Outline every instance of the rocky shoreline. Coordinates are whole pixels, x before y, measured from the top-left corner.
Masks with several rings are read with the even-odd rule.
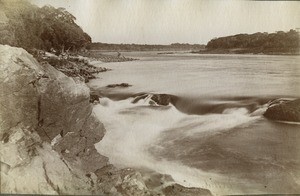
[[[36,59],[42,64],[49,64],[66,75],[70,77],[77,77],[86,83],[91,79],[97,78],[93,75],[101,72],[105,72],[111,70],[104,67],[96,67],[90,63],[90,59],[89,58],[73,54],[74,55],[70,55],[66,53],[62,55],[57,56],[57,55],[47,52],[39,50],[33,50],[31,52]]]
[[[6,45],[0,45],[0,86],[2,90],[0,100],[1,108],[0,112],[1,126],[0,136],[1,174],[1,193],[12,194],[28,194],[97,195],[211,195],[209,190],[198,188],[187,188],[177,184],[170,177],[150,171],[142,172],[131,169],[118,169],[109,163],[108,158],[98,153],[94,145],[104,137],[106,130],[102,123],[95,117],[90,99],[90,90],[78,75],[70,77],[52,66],[48,62],[40,63],[23,49],[11,47]]]
[[[134,61],[139,59],[129,58],[122,55],[120,54],[122,53],[117,52],[117,55],[109,55],[105,54],[105,55],[100,51],[94,50],[90,50],[90,51],[82,53],[81,54],[81,55],[90,59],[93,60],[104,62],[106,63],[111,62],[119,62]]]

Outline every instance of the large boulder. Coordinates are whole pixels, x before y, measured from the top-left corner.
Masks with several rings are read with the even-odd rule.
[[[153,94],[151,98],[153,101],[159,105],[161,105],[165,106],[169,105],[169,104],[171,100],[171,96],[166,94]]]
[[[93,115],[92,107],[89,102],[90,96],[88,87],[80,81],[66,76],[48,64],[40,64],[29,54],[23,49],[0,45],[0,124],[0,137],[1,183],[1,193],[56,194],[91,194],[95,189],[92,185],[91,178],[84,174],[95,171],[108,164],[108,159],[97,152],[93,145],[101,140],[105,133],[104,125]]]
[[[296,122],[300,122],[300,99],[295,99],[297,100],[275,100],[275,102],[271,103],[269,107],[264,114],[265,117],[274,120],[283,121]]]

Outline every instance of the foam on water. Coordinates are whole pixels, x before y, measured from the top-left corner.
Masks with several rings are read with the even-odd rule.
[[[216,194],[229,194],[233,184],[244,189],[233,193],[244,193],[248,188],[245,182],[241,183],[238,179],[227,179],[217,174],[205,172],[195,168],[191,168],[181,163],[180,160],[172,161],[166,160],[162,157],[156,157],[148,151],[149,147],[159,140],[161,134],[167,132],[173,133],[180,132],[179,137],[200,137],[209,134],[215,134],[239,126],[245,126],[261,117],[258,115],[250,115],[246,108],[234,108],[226,109],[220,114],[198,115],[191,115],[185,114],[177,110],[173,105],[165,106],[149,106],[150,98],[140,100],[136,103],[131,103],[135,98],[130,98],[118,101],[113,101],[108,98],[102,98],[99,105],[94,106],[94,110],[99,119],[103,122],[107,130],[107,132],[102,140],[96,146],[97,150],[102,154],[108,157],[111,163],[120,167],[142,167],[151,169],[161,173],[171,175],[177,182],[186,186],[191,186],[207,188]]]
[[[132,57],[141,59],[139,61],[104,64],[113,71],[99,73],[99,78],[90,81],[89,85],[93,91],[102,97],[110,97],[111,99],[101,98],[101,104],[94,107],[95,111],[107,129],[107,133],[103,139],[97,146],[99,151],[110,158],[111,163],[124,167],[146,167],[162,173],[169,174],[178,182],[183,185],[207,188],[214,193],[230,194],[289,193],[299,193],[299,165],[300,159],[298,146],[300,136],[298,125],[280,123],[261,118],[270,100],[282,97],[299,97],[300,76],[299,61],[299,56],[229,55],[187,55],[183,54],[179,56],[153,55],[148,56],[144,52]],[[169,94],[172,105],[164,107],[149,105],[150,99],[141,99],[136,105],[130,102],[135,98],[128,98],[142,92],[163,93]],[[111,89],[104,86],[111,84],[118,84],[123,82],[130,83],[132,87]],[[131,56],[132,52],[124,55]]]

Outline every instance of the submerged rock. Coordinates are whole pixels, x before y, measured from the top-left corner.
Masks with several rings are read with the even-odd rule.
[[[276,100],[271,103],[269,107],[264,114],[265,117],[274,120],[283,121],[296,122],[300,122],[300,99],[295,99],[297,100]]]
[[[122,88],[133,86],[128,84],[128,83],[122,83],[118,84],[112,84],[105,86],[108,88],[113,88],[120,87],[124,87]]]

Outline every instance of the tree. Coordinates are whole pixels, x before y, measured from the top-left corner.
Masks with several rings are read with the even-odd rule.
[[[90,36],[83,31],[75,22],[76,18],[63,8],[55,8],[51,6],[45,6],[41,8],[33,5],[26,1],[15,1],[1,0],[0,2],[3,11],[10,21],[5,28],[6,31],[0,31],[0,43],[21,47],[28,49],[33,48],[49,50],[52,48],[59,50],[68,49],[73,50],[77,50],[92,42]],[[7,39],[8,37],[12,37],[11,39]]]
[[[227,49],[237,49],[244,50],[241,52],[252,52],[259,53],[257,52],[270,53],[276,52],[279,53],[297,53],[299,49],[299,37],[298,33],[294,30],[290,30],[289,32],[278,31],[275,33],[267,34],[269,33],[258,33],[247,35],[249,34],[239,34],[237,35],[218,38],[215,38],[209,41],[206,47],[208,50]]]

